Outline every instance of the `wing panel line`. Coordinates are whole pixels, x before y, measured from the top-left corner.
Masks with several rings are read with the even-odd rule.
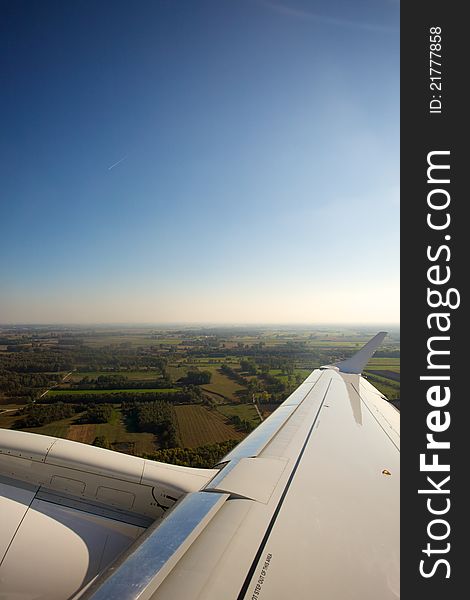
[[[39,489],[39,486],[34,495],[31,499],[28,506],[25,511],[7,547],[4,554],[1,559],[0,562],[0,568],[3,563],[14,540],[26,516],[30,509],[33,502],[36,498],[37,493]]]
[[[274,525],[290,487],[307,445],[310,439],[331,385],[332,380],[331,378],[313,422],[307,434],[306,438],[282,494],[257,552],[240,591],[237,597],[237,600],[242,600],[245,596],[255,571],[263,552]]]

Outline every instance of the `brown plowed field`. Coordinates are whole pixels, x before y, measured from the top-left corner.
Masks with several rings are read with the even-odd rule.
[[[91,444],[95,438],[95,432],[96,426],[93,424],[85,424],[81,425],[70,425],[67,435],[67,439],[74,441]]]

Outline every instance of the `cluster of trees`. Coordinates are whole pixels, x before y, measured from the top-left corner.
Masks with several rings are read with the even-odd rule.
[[[286,383],[275,376],[271,374],[267,373],[263,373],[260,377],[266,390],[271,393],[284,393],[287,391],[287,387]]]
[[[162,377],[167,376],[166,372],[167,358],[159,354],[160,349],[155,347],[141,348],[132,347],[128,344],[110,344],[110,345],[99,347],[83,345],[75,348],[74,353],[76,364],[80,365],[80,371],[105,371],[138,370],[144,368],[151,368],[155,369],[161,373]]]
[[[226,376],[247,388],[249,394],[242,394],[240,395],[246,399],[252,394],[264,391],[268,393],[272,402],[277,402],[279,398],[287,392],[289,385],[283,381],[268,372],[263,372],[250,380],[240,374],[240,372],[232,368],[225,363],[220,366],[220,372],[226,375]]]
[[[105,436],[101,435],[102,436],[97,436],[92,443],[93,446],[95,446],[107,449],[111,449],[111,446],[109,442]]]
[[[242,376],[239,372],[231,368],[227,363],[223,363],[220,368],[220,372],[241,385],[247,386],[249,382],[246,378]]]
[[[248,433],[255,429],[257,426],[250,421],[246,419],[244,419],[237,415],[233,415],[227,420],[232,424],[240,431]]]
[[[26,348],[15,344],[15,352],[0,352],[0,392],[10,397],[14,397],[16,401],[25,401],[34,400],[46,389],[57,383],[61,380],[61,374],[73,365],[69,352],[63,353],[57,349],[32,347]]]
[[[181,382],[187,385],[198,385],[209,384],[211,380],[212,374],[210,371],[191,370],[187,372],[185,377],[180,379]]]
[[[157,435],[159,443],[162,448],[171,448],[179,445],[179,439],[175,413],[171,404],[163,401],[157,401],[153,402],[136,402],[122,405],[122,409],[126,416],[133,421],[138,431],[145,432],[150,432]]]
[[[204,468],[211,468],[216,464],[237,445],[238,440],[229,440],[223,442],[206,445],[194,448],[177,448],[163,449],[149,455],[145,455],[145,457],[156,461],[191,467]]]
[[[80,416],[78,423],[94,423],[96,424],[109,422],[112,416],[114,411],[112,405],[104,403],[105,404],[93,404],[89,405],[83,415]]]
[[[68,371],[73,368],[73,360],[71,352],[53,348],[42,348],[38,347],[27,350],[24,350],[13,353],[0,353],[0,371],[6,371],[20,373],[38,373]]]
[[[257,369],[256,365],[253,361],[253,360],[246,359],[242,359],[240,362],[241,371],[246,373],[250,375],[256,375],[257,373]]]
[[[60,402],[49,406],[41,406],[36,404],[32,404],[19,411],[19,413],[23,417],[15,422],[14,427],[18,429],[37,427],[59,420],[71,417],[81,410],[80,408],[69,404],[64,404]]]
[[[33,399],[41,392],[62,380],[60,374],[27,373],[3,370],[0,373],[0,390],[6,395],[14,397],[25,397]]]

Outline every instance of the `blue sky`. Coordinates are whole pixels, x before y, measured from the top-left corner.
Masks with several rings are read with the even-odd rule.
[[[246,323],[399,322],[399,3],[393,0],[342,1],[264,0],[47,1],[39,2],[1,2],[1,65],[0,208],[2,248],[0,260],[0,322],[241,322]]]

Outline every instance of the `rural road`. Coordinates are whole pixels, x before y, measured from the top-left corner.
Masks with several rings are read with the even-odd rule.
[[[58,383],[45,390],[39,397],[39,399],[43,397],[51,390],[59,385],[59,383]],[[73,370],[65,375],[64,376],[62,379],[60,383],[62,383],[77,369],[73,369]]]
[[[256,410],[260,419],[260,422],[264,422],[262,421],[264,420],[260,411],[257,403],[255,399],[253,402],[253,403]]]

